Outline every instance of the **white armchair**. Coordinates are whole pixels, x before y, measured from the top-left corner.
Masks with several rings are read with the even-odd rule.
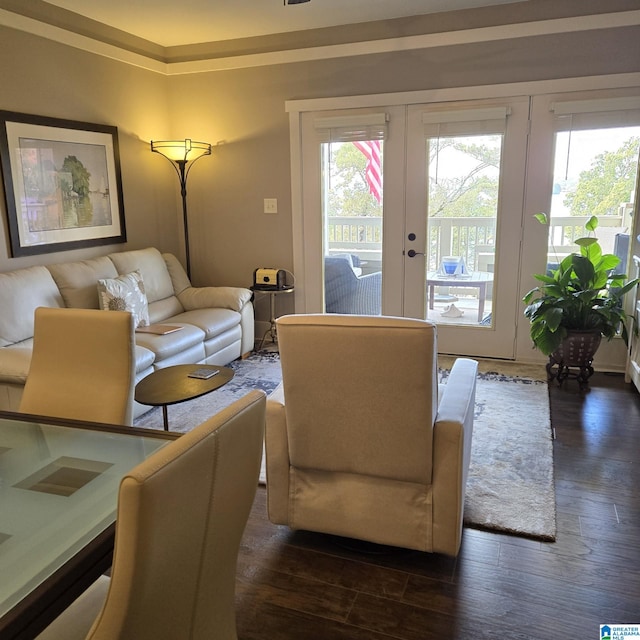
[[[269,518],[273,523],[406,548],[457,555],[461,540],[466,479],[469,465],[474,411],[477,363],[468,359],[457,359],[446,383],[438,394],[436,326],[423,320],[385,317],[332,315],[281,316],[277,321],[283,378],[283,384],[271,395],[267,403],[266,460]]]

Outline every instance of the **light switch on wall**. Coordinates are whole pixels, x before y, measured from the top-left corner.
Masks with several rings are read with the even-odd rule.
[[[277,198],[264,198],[264,214],[277,214],[278,210],[277,205]]]

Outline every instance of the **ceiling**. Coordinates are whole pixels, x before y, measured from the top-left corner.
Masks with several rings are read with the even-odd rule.
[[[366,22],[510,3],[519,0],[312,0],[306,3],[283,6],[282,0],[48,0],[47,3],[99,22],[164,47],[213,42]]]

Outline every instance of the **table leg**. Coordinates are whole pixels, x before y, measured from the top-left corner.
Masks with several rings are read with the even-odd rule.
[[[427,286],[428,290],[428,299],[429,309],[432,310],[434,309],[435,289],[435,285],[428,284],[430,285]]]
[[[276,316],[275,318],[276,311],[275,308],[276,293],[270,293],[270,327],[272,342],[275,344],[277,341]]]
[[[478,283],[479,292],[478,313],[478,323],[481,323],[483,318],[486,295],[486,283]]]
[[[165,431],[169,431],[168,420],[168,412],[167,405],[162,405],[163,419],[163,423],[164,429]]]

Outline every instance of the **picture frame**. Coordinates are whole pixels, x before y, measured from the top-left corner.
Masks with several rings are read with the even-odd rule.
[[[6,111],[0,111],[0,164],[2,172],[11,255],[17,257],[126,242],[126,234],[120,165],[117,127]]]

